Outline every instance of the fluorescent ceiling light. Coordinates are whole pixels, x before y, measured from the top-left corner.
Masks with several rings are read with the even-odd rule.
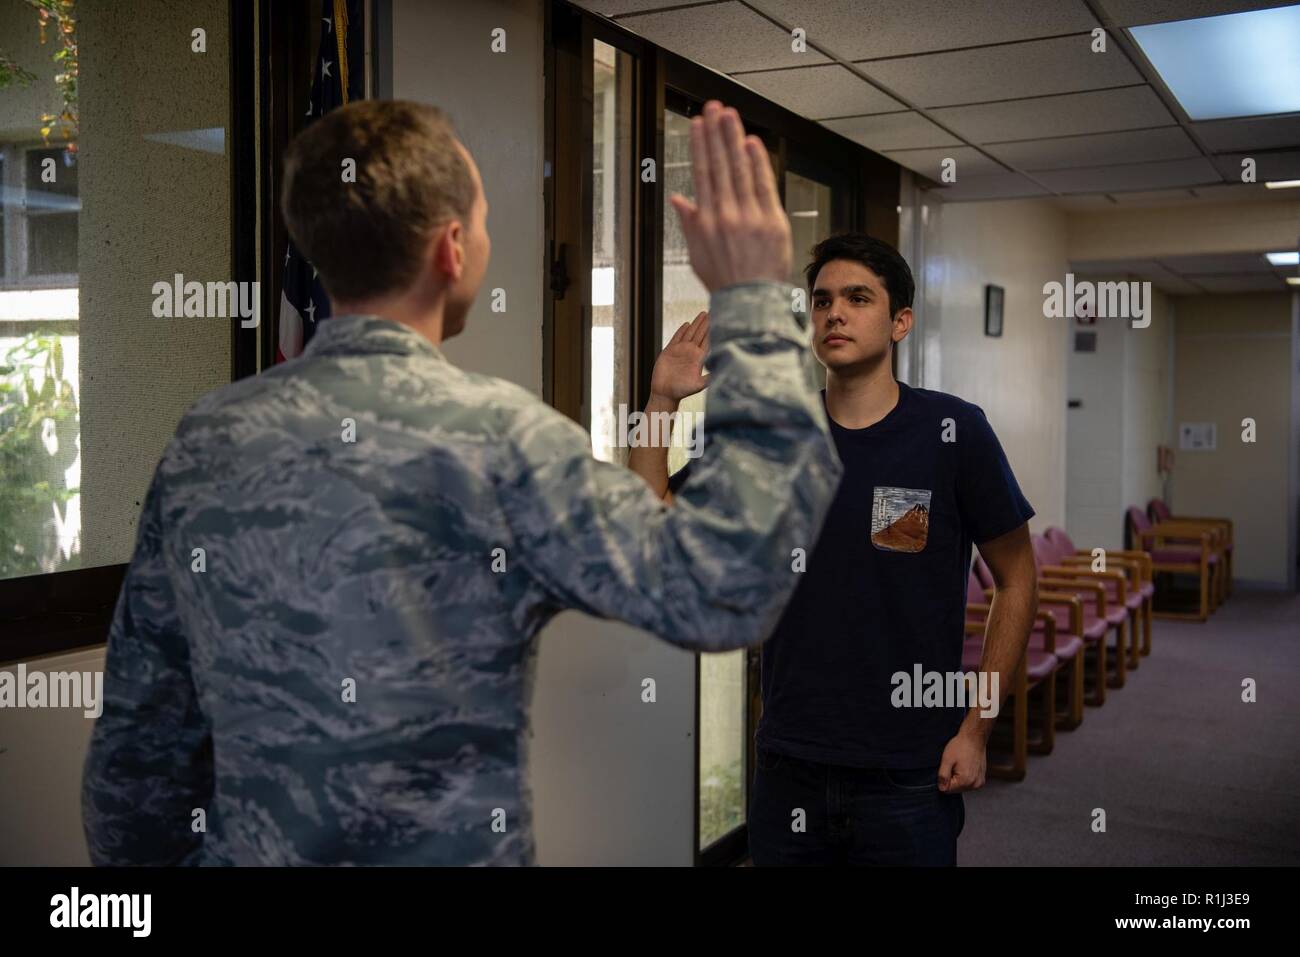
[[[1274,266],[1291,266],[1300,265],[1300,252],[1296,251],[1285,251],[1283,252],[1271,252],[1266,254],[1268,261]]]
[[[1300,286],[1300,277],[1287,277],[1286,281],[1288,285]]]
[[[1192,121],[1300,111],[1300,5],[1133,27],[1130,33]]]
[[[1283,189],[1300,187],[1300,179],[1295,180],[1277,181],[1266,182],[1264,185],[1269,189]]]

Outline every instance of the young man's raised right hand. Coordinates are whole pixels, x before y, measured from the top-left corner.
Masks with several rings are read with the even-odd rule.
[[[792,253],[790,223],[780,201],[766,148],[757,136],[746,136],[738,112],[715,101],[706,102],[702,115],[691,119],[691,149],[695,190],[695,202],[676,193],[670,200],[680,217],[692,267],[710,293],[738,284],[762,280],[789,282]]]

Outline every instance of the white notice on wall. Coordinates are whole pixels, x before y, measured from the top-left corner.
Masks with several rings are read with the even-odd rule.
[[[1216,449],[1216,436],[1215,423],[1180,423],[1180,442],[1179,446],[1181,450],[1204,451],[1211,451]]]

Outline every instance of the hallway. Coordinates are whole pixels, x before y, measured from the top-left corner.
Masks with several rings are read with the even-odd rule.
[[[1300,735],[1300,647],[1295,626],[1300,617],[1300,595],[1241,590],[1207,623],[1156,620],[1152,651],[1122,689],[1109,689],[1104,707],[1087,709],[1083,725],[1073,732],[1058,733],[1052,755],[1032,756],[1023,782],[990,781],[981,792],[967,796],[967,822],[958,847],[959,865],[1047,865],[1120,866],[1292,864],[1300,854],[1300,770],[1292,747]],[[1256,677],[1258,702],[1243,704],[1241,681]],[[1092,833],[1093,808],[1106,811],[1106,834]]]

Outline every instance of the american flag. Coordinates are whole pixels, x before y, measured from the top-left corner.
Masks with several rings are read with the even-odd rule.
[[[363,0],[321,0],[322,32],[309,101],[306,107],[306,125],[335,107],[364,97],[364,45]],[[277,363],[299,355],[313,336],[317,323],[330,315],[329,299],[312,265],[306,261],[290,238],[286,252],[278,324]]]

